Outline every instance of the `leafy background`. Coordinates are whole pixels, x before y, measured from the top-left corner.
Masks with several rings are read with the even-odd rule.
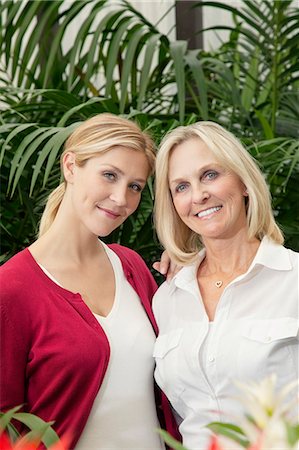
[[[298,58],[299,38],[299,10],[295,1],[242,0],[240,7],[235,8],[223,2],[197,2],[195,8],[210,7],[217,15],[217,8],[228,10],[233,18],[233,27],[220,27],[229,30],[229,36],[217,50],[208,52],[201,49],[188,50],[188,41],[171,39],[163,34],[127,1],[122,0],[113,8],[107,8],[109,0],[82,0],[71,3],[64,0],[53,1],[13,1],[0,2],[0,94],[1,258],[1,263],[34,240],[46,197],[59,181],[59,157],[64,141],[78,123],[93,115],[106,111],[132,118],[151,133],[158,145],[165,132],[180,124],[188,124],[200,120],[213,120],[223,125],[237,135],[256,159],[264,172],[272,193],[275,216],[285,235],[287,246],[299,251],[299,140],[299,62]],[[119,229],[112,233],[107,240],[121,243],[139,251],[149,265],[159,257],[161,251],[152,226],[153,184],[152,178],[148,183],[139,210]],[[70,27],[75,25],[87,7],[89,12],[66,51],[63,43]]]

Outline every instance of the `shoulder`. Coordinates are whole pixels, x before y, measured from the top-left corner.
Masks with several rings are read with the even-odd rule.
[[[136,265],[138,266],[139,265],[146,270],[150,271],[149,270],[141,256],[135,251],[129,248],[119,244],[109,244],[108,247],[118,255],[124,265],[127,265],[131,267],[137,268]]]
[[[277,247],[280,251],[280,254],[279,254],[277,259],[283,263],[285,263],[286,268],[292,269],[294,270],[298,269],[299,261],[299,253],[293,250],[282,245],[278,245]],[[275,255],[273,251],[273,257],[277,256]]]
[[[138,291],[143,290],[147,290],[151,298],[158,287],[150,271],[145,262],[139,254],[133,250],[127,247],[117,244],[110,244],[109,248],[117,254],[121,261],[125,275],[128,280],[133,279],[135,287]]]
[[[36,308],[39,304],[39,298],[32,295],[33,290],[36,285],[34,276],[30,266],[30,256],[25,249],[14,256],[4,264],[0,268],[1,302],[0,301],[1,319],[2,325],[6,324],[7,326],[16,330],[20,330],[19,326],[22,326],[22,333],[25,332],[25,328],[30,325],[31,318],[36,316]]]
[[[14,267],[22,264],[23,261],[27,259],[26,258],[27,249],[23,249],[25,250],[22,250],[17,253],[9,259],[3,264],[2,264],[0,268],[1,272],[5,269],[5,270],[9,270],[12,267]]]
[[[2,288],[7,285],[8,286],[21,279],[25,279],[28,271],[28,260],[27,249],[21,251],[15,255],[6,262],[0,267],[1,287]]]
[[[299,252],[293,250],[289,248],[284,247],[284,249],[288,252],[290,259],[296,263],[298,266],[299,258]]]
[[[137,257],[141,258],[139,254],[135,251],[128,247],[124,246],[120,244],[112,243],[114,244],[108,244],[108,247],[116,253],[128,257],[132,256],[133,257]]]
[[[262,240],[256,256],[254,262],[259,263],[264,266],[272,270],[278,271],[282,271],[285,273],[291,273],[298,268],[298,253],[280,244],[275,242],[266,236]]]
[[[171,281],[170,283],[166,281],[160,285],[155,294],[153,298],[153,310],[156,317],[158,317],[165,312],[166,313],[170,312],[169,311],[169,304],[171,301]]]
[[[15,255],[0,267],[1,302],[2,306],[6,303],[10,305],[12,303],[21,307],[22,304],[26,305],[26,299],[32,291],[33,286],[36,286],[36,277],[31,265],[30,254],[26,248]]]

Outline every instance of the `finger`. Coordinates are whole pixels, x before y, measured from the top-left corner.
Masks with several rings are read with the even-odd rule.
[[[166,269],[165,264],[163,265],[162,266],[161,261],[156,261],[158,262],[154,262],[152,265],[153,268],[163,275],[165,275],[167,272],[167,267]]]
[[[170,268],[170,264],[171,262],[167,252],[165,251],[164,251],[161,256],[160,267],[160,273],[164,274],[164,275],[168,274],[168,272]]]
[[[156,271],[160,272],[160,261],[156,261],[158,262],[154,262],[152,265],[152,266]]]

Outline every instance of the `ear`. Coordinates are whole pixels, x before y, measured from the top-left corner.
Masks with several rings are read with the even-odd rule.
[[[65,153],[65,155],[63,157],[62,164],[64,177],[65,179],[68,183],[73,183],[75,164],[75,155],[72,151]]]
[[[246,186],[243,192],[243,196],[245,197],[248,197],[248,194],[249,196]]]

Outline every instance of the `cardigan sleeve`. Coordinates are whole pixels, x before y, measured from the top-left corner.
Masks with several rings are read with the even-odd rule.
[[[11,408],[26,403],[25,392],[26,369],[27,361],[26,337],[27,333],[22,319],[24,312],[18,305],[18,295],[22,295],[21,293],[17,294],[11,286],[14,280],[4,280],[4,275],[0,281],[1,287],[0,320],[0,340],[1,344],[0,353],[0,410],[5,411]]]

